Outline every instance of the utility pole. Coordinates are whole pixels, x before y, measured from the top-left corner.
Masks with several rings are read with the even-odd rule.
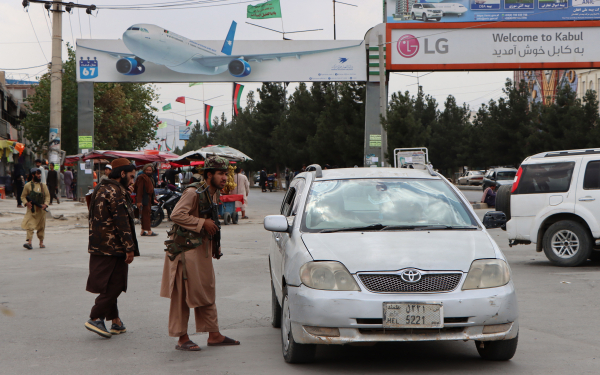
[[[380,101],[380,114],[382,119],[386,119],[387,115],[387,75],[385,69],[385,64],[384,57],[385,53],[383,36],[379,33],[378,37],[379,59],[379,73]],[[380,164],[383,168],[385,161],[385,154],[387,150],[387,132],[381,124],[381,155]]]
[[[50,112],[48,158],[49,162],[57,165],[61,165],[61,135],[62,113],[62,77],[63,73],[62,62],[62,14],[63,12],[62,7],[64,4],[66,12],[70,12],[73,7],[85,8],[87,14],[91,14],[91,11],[96,9],[96,5],[83,5],[58,1],[23,0],[22,4],[26,9],[32,3],[37,3],[44,4],[45,9],[52,13],[52,44],[51,73]]]

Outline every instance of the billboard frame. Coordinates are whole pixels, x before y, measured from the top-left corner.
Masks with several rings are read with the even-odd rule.
[[[392,41],[392,30],[401,29],[411,30],[418,29],[429,29],[433,31],[437,29],[494,29],[498,28],[502,29],[523,28],[561,28],[568,29],[578,27],[600,27],[600,21],[531,21],[523,22],[502,21],[498,22],[486,22],[419,24],[421,23],[386,23],[386,38],[391,48],[395,48],[396,41]],[[555,69],[575,69],[600,68],[600,61],[594,62],[570,63],[497,63],[455,64],[392,64],[392,53],[386,53],[386,69],[389,71],[453,71],[468,70],[472,71],[485,70],[532,70]]]

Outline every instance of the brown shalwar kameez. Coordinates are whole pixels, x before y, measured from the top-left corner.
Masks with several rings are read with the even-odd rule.
[[[188,330],[189,309],[194,308],[196,327],[196,332],[219,332],[215,298],[215,278],[212,260],[212,242],[207,235],[202,237],[202,243],[199,247],[185,252],[185,263],[187,280],[183,279],[183,265],[180,260],[181,254],[172,261],[165,254],[165,260],[161,285],[160,296],[171,299],[169,318],[169,337],[179,337],[185,335]],[[171,215],[171,220],[182,227],[195,232],[200,233],[202,229],[205,219],[199,217],[198,206],[198,195],[195,188],[189,188],[184,191],[180,200],[175,207]],[[216,201],[216,194],[211,198]]]

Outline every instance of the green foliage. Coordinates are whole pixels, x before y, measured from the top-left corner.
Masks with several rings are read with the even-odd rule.
[[[153,113],[158,110],[151,105],[152,101],[157,100],[156,87],[152,85],[129,83],[122,84],[112,83],[95,83],[94,88],[94,112],[95,132],[94,137],[95,149],[132,150],[142,148],[155,137],[157,118]],[[78,107],[76,73],[76,62],[74,49],[68,44],[68,59],[63,65],[64,71],[62,93],[62,132],[61,147],[69,154],[76,154],[78,150],[77,140],[78,132]],[[46,72],[40,79],[40,83],[36,90],[36,94],[28,98],[31,112],[22,125],[25,137],[31,141],[34,152],[43,153],[48,143],[50,110],[50,73]]]

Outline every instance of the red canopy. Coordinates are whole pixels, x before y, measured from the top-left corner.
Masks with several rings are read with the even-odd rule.
[[[99,150],[94,151],[84,155],[83,160],[95,159],[100,158],[114,159],[119,158],[125,158],[134,160],[140,162],[165,162],[169,159],[177,158],[179,156],[173,153],[165,152],[157,152],[154,154],[149,154],[143,151],[121,151]]]

